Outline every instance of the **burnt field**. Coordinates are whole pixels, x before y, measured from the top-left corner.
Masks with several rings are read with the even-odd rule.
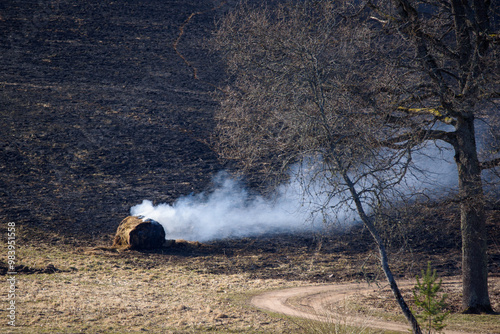
[[[212,97],[215,87],[223,82],[223,67],[216,54],[211,54],[205,46],[217,20],[234,5],[230,1],[221,6],[219,1],[84,1],[3,1],[0,7],[0,214],[2,236],[6,231],[8,222],[15,222],[19,234],[18,245],[29,250],[20,251],[20,271],[29,274],[52,274],[61,271],[64,276],[79,275],[82,280],[93,270],[111,267],[123,274],[130,270],[158,270],[178,266],[189,272],[204,275],[246,275],[241,280],[298,280],[317,283],[357,280],[384,280],[369,233],[359,226],[343,233],[279,235],[216,241],[204,244],[180,244],[174,248],[154,251],[117,253],[94,247],[110,246],[118,224],[129,214],[130,208],[147,198],[157,203],[172,203],[179,197],[208,189],[215,173],[233,166],[231,162],[220,160],[212,148],[211,131],[214,126],[213,113],[217,106]],[[402,224],[383,229],[394,257],[394,271],[399,276],[413,277],[431,260],[441,275],[460,275],[460,231],[457,207],[449,203],[441,207],[413,209]],[[489,210],[489,232],[490,274],[500,274],[500,211]],[[40,251],[45,252],[53,246],[57,248],[57,259],[37,258]],[[59,250],[67,251],[86,264],[68,264]],[[252,187],[258,188],[258,175],[248,175]],[[497,289],[492,292],[492,303],[498,308],[499,293]],[[98,255],[100,264],[88,263],[88,254]],[[186,326],[180,315],[173,327]],[[261,320],[265,329],[278,321]],[[256,284],[256,289],[280,286]],[[50,308],[55,301],[48,300],[45,306]],[[185,311],[180,303],[179,315]]]
[[[157,203],[171,203],[180,196],[207,190],[214,174],[228,166],[228,162],[220,160],[211,148],[211,130],[214,126],[213,113],[216,104],[211,97],[215,86],[223,82],[223,66],[205,46],[218,19],[231,7],[231,2],[221,5],[216,1],[129,1],[126,5],[110,1],[51,1],[42,3],[26,1],[3,2],[0,9],[1,60],[0,194],[1,198],[0,215],[5,222],[11,221],[30,234],[30,238],[47,242],[89,246],[109,244],[120,221],[129,214],[129,208],[147,198]],[[413,247],[446,248],[459,249],[460,241],[456,208],[448,207],[440,211],[414,214],[427,220],[427,225],[404,236],[414,241]],[[492,219],[492,235],[498,235],[497,219]],[[368,243],[363,249],[371,248],[365,234],[356,242]],[[434,233],[442,228],[442,223],[447,227],[448,234]]]
[[[176,52],[173,46],[180,33],[179,29],[192,12],[208,11],[193,17],[179,43],[178,51],[199,69],[199,78],[215,84],[220,80],[221,69],[203,46],[220,11],[210,11],[216,4],[211,1],[130,1],[125,4],[109,1],[47,1],[42,5],[32,1],[2,2],[0,10],[1,47],[0,96],[1,119],[0,188],[2,218],[42,232],[55,233],[62,239],[94,244],[114,231],[131,206],[147,198],[160,202],[170,202],[177,197],[202,190],[207,186],[213,173],[221,169],[224,163],[219,161],[208,144],[213,121],[212,114],[215,105],[210,97],[213,87],[193,78],[193,71]]]

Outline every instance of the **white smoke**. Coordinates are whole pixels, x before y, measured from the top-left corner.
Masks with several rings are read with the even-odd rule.
[[[333,222],[323,219],[333,219],[337,222],[344,222],[344,227],[356,222],[357,216],[354,211],[352,203],[342,190],[332,197],[332,187],[319,181],[314,182],[309,175],[317,175],[318,160],[308,159],[303,164],[294,166],[290,173],[290,181],[277,188],[275,195],[269,198],[251,193],[242,184],[225,172],[221,172],[215,177],[213,190],[179,198],[172,204],[160,204],[155,206],[148,199],[131,208],[131,215],[152,219],[163,225],[167,239],[180,239],[206,241],[231,237],[245,237],[277,232],[286,232],[291,233],[309,231],[318,231]],[[430,144],[412,158],[418,172],[408,174],[403,183],[399,185],[398,194],[424,192],[429,196],[440,193],[445,189],[457,188],[457,172],[449,147],[439,148]],[[330,210],[336,208],[334,215],[324,216],[324,209]],[[344,206],[343,210],[338,210],[340,202]]]
[[[403,182],[399,185],[402,193],[411,194],[425,194],[426,197],[436,200],[444,194],[453,193],[458,187],[458,174],[456,164],[453,157],[454,153],[453,149],[451,145],[443,142],[428,142],[418,150],[414,151],[412,155],[412,167],[406,176]]]
[[[271,198],[265,198],[259,195],[251,194],[241,183],[230,177],[228,173],[220,172],[214,179],[215,186],[214,191],[181,197],[172,204],[161,204],[154,206],[150,200],[145,200],[140,204],[131,208],[131,214],[135,216],[141,216],[155,220],[164,226],[167,239],[181,239],[205,241],[230,237],[243,237],[278,232],[296,232],[321,229],[321,224],[314,220],[309,219],[310,213],[303,201],[299,184],[292,182],[279,188],[276,195]]]

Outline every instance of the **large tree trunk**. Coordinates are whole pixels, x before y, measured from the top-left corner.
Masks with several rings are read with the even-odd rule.
[[[459,193],[461,201],[462,262],[463,296],[463,303],[464,313],[489,313],[493,312],[489,298],[488,290],[486,217],[480,165],[477,155],[473,115],[466,118],[459,119],[456,130],[455,159],[458,168],[459,186]]]

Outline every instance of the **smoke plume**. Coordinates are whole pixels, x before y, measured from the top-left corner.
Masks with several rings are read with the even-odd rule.
[[[319,229],[322,225],[313,220],[309,219],[310,213],[300,195],[299,185],[293,182],[279,188],[275,196],[268,198],[254,194],[245,188],[241,182],[233,178],[227,172],[220,172],[214,179],[215,186],[212,191],[181,197],[172,204],[160,204],[154,207],[151,201],[145,200],[140,204],[131,208],[131,214],[153,219],[163,224],[168,239],[182,239],[204,241],[232,237],[242,237],[279,232],[296,232]]]
[[[329,219],[344,223],[344,227],[355,223],[357,218],[353,205],[346,193],[341,191],[332,196],[331,186],[325,185],[320,178],[310,179],[308,175],[317,175],[318,160],[311,159],[291,168],[289,183],[281,185],[272,197],[264,197],[253,193],[244,187],[243,183],[231,177],[228,173],[222,172],[215,177],[213,190],[179,198],[173,204],[160,204],[155,206],[148,199],[130,209],[132,215],[152,219],[162,224],[165,229],[167,239],[180,239],[204,241],[227,238],[246,237],[279,232],[293,233],[307,231],[318,231],[333,223]],[[449,147],[439,148],[433,145],[429,145],[413,156],[414,172],[407,175],[397,191],[399,195],[407,193],[424,193],[429,196],[442,193],[443,189],[457,188],[457,172]],[[328,217],[323,214],[331,208],[336,208],[335,212]]]

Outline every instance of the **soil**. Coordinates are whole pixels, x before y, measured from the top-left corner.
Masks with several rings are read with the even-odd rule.
[[[217,106],[213,99],[214,87],[225,82],[223,67],[218,57],[205,47],[218,19],[235,5],[236,1],[200,0],[193,1],[175,0],[126,1],[96,0],[84,1],[62,0],[38,1],[17,0],[0,3],[0,231],[5,237],[8,222],[15,222],[20,253],[19,274],[27,277],[23,302],[34,310],[39,306],[33,301],[43,283],[53,296],[44,307],[61,308],[61,321],[71,321],[78,307],[69,312],[57,299],[59,282],[87,282],[88,277],[100,277],[96,270],[105,265],[129,268],[106,274],[110,282],[120,275],[143,279],[134,271],[171,271],[183,278],[177,269],[213,278],[218,275],[240,282],[242,293],[248,289],[245,280],[255,289],[360,281],[383,281],[373,244],[366,230],[358,226],[343,232],[333,231],[329,234],[269,235],[231,240],[220,240],[204,244],[177,243],[174,248],[146,251],[113,253],[103,247],[110,246],[119,223],[128,215],[130,207],[148,199],[156,203],[171,203],[179,197],[209,189],[212,177],[222,169],[233,169],[233,162],[219,159],[212,147],[213,112]],[[441,277],[460,275],[460,234],[457,208],[450,204],[434,208],[416,208],[409,216],[418,218],[384,229],[390,248],[393,269],[398,278],[412,278],[431,260]],[[488,224],[490,261],[488,270],[493,278],[500,274],[500,210],[491,210]],[[42,310],[35,314],[26,309],[24,316],[35,324],[46,318]],[[247,175],[248,186],[262,190],[260,175]],[[496,287],[491,292],[493,308],[500,309],[500,292]],[[89,314],[98,309],[103,319],[115,319],[97,304],[88,308]],[[91,297],[94,292],[75,286],[73,290]],[[82,262],[70,265],[61,251]],[[183,305],[194,311],[199,296]],[[180,314],[186,313],[181,302],[171,299]],[[268,332],[270,322],[260,318],[264,332]],[[39,283],[37,274],[55,277]],[[0,259],[0,274],[6,271],[5,259]],[[452,310],[460,309],[457,296]],[[143,299],[130,289],[130,296]],[[127,311],[116,316],[126,318]]]
[[[113,232],[132,206],[147,198],[160,202],[171,202],[180,196],[205,189],[214,173],[224,168],[209,144],[215,104],[210,96],[214,88],[203,81],[219,84],[222,71],[215,55],[208,58],[209,52],[203,46],[223,9],[210,11],[218,1],[129,1],[126,5],[112,1],[47,1],[36,3],[29,1],[4,1],[0,8],[0,65],[1,108],[0,149],[0,216],[4,219],[47,232],[54,232],[62,238],[83,244],[100,242],[103,236]],[[205,12],[193,16],[180,39],[176,50],[198,68],[199,81],[193,78],[193,71],[174,50],[173,44],[179,37],[179,28],[191,14],[196,12]]]

